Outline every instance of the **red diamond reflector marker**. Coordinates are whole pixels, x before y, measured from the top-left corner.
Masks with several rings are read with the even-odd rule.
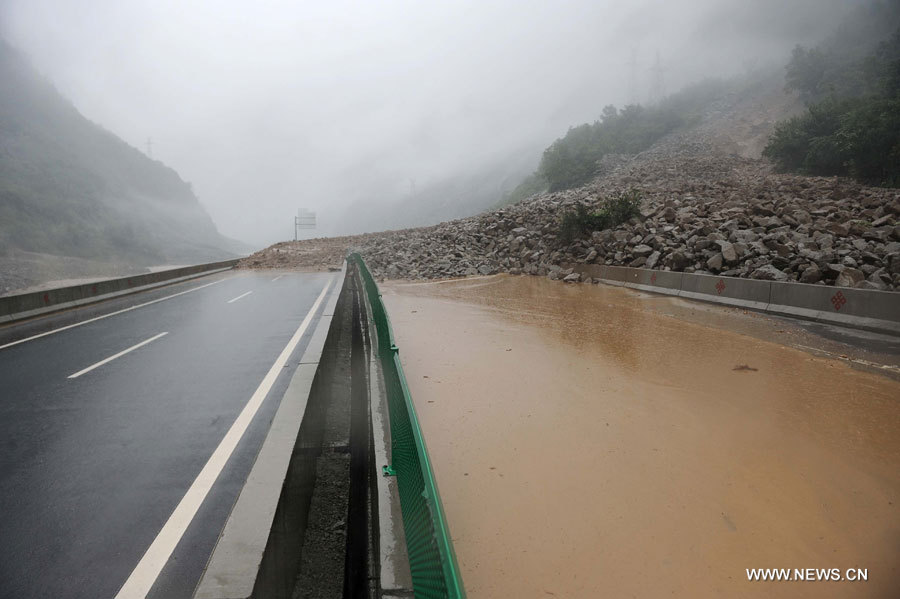
[[[835,310],[838,311],[848,302],[847,298],[843,295],[841,291],[838,291],[835,295],[831,297],[831,301],[833,305]]]
[[[726,289],[726,285],[722,279],[720,279],[715,286],[717,290],[718,294],[721,294]]]

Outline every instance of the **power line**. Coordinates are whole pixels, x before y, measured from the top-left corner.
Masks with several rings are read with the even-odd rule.
[[[652,74],[651,95],[650,100],[652,104],[657,104],[662,101],[665,96],[664,73],[666,69],[663,67],[660,56],[659,49],[656,52],[655,64],[650,70]]]
[[[634,105],[638,103],[637,94],[637,77],[636,73],[637,67],[637,48],[631,50],[630,60],[625,64],[629,67],[628,78],[628,105]]]

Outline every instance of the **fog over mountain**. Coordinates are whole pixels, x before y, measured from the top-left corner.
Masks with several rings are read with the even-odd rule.
[[[860,2],[843,0],[566,1],[539,3],[504,1],[438,2],[234,2],[114,1],[6,0],[0,4],[0,35],[16,48],[88,118],[173,168],[188,181],[222,233],[260,246],[292,235],[292,216],[300,206],[319,212],[320,233],[337,234],[440,220],[476,211],[499,199],[535,167],[543,149],[570,126],[598,118],[604,105],[647,101],[705,77],[734,75],[765,67],[781,68],[794,45],[815,43]],[[663,75],[653,75],[657,51]]]
[[[153,266],[207,262],[237,256],[246,251],[246,246],[220,235],[209,215],[199,203],[191,187],[171,167],[150,158],[84,116],[47,81],[37,74],[20,54],[0,40],[0,168],[0,294],[50,280],[114,275],[135,272]]]

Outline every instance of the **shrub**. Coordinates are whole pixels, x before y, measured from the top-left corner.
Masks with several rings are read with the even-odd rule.
[[[834,175],[849,176],[870,184],[890,186],[900,186],[900,99],[888,99],[877,97],[869,97],[840,101],[830,100],[810,106],[806,113],[778,125],[763,152],[781,171],[796,171],[804,174],[828,176]]]
[[[627,192],[623,193],[616,197],[608,200],[604,204],[603,210],[608,216],[609,222],[606,228],[611,228],[616,227],[632,218],[640,215],[641,193],[636,190],[630,190]]]
[[[597,173],[598,161],[608,154],[633,154],[643,151],[666,134],[686,124],[686,119],[679,112],[668,107],[645,108],[638,105],[630,105],[619,111],[611,105],[604,108],[601,120],[571,128],[563,138],[557,140],[545,150],[538,171],[547,182],[551,192],[577,187],[591,181]]]
[[[640,215],[640,208],[641,196],[639,191],[631,190],[616,197],[605,200],[598,211],[590,212],[585,205],[580,202],[576,204],[574,209],[564,213],[561,219],[559,233],[560,239],[565,243],[569,243],[577,238],[589,235],[594,232],[616,227],[632,218]]]
[[[560,238],[563,242],[568,243],[575,239],[584,235],[589,234],[595,230],[601,230],[607,228],[607,222],[606,215],[601,212],[589,212],[585,205],[579,202],[575,206],[574,210],[567,211],[562,217],[560,227]]]

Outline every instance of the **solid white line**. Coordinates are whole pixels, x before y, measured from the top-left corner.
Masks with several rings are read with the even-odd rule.
[[[232,299],[227,301],[228,304],[235,302],[244,297],[254,292],[251,290]]]
[[[274,282],[278,280],[284,276],[285,275],[279,275],[272,279],[272,282]]]
[[[209,459],[118,593],[115,599],[144,599],[151,588],[224,467],[293,351],[311,322],[333,281],[333,276],[328,281],[298,328]]]
[[[163,332],[146,340],[132,346],[71,375],[66,378],[72,379],[76,378],[93,370],[118,358],[158,339],[168,334],[168,332]]]
[[[93,322],[163,301],[202,289],[225,281],[227,279],[220,279],[220,280],[196,287],[177,293],[123,309],[59,328],[15,341],[0,346],[0,350],[9,347],[56,333]]]
[[[813,352],[825,354],[834,359],[838,359],[855,363],[870,367],[886,370],[900,372],[900,367],[872,362],[867,360],[856,358],[850,358],[849,356],[836,354],[821,349],[798,344],[795,347],[807,350]]]

